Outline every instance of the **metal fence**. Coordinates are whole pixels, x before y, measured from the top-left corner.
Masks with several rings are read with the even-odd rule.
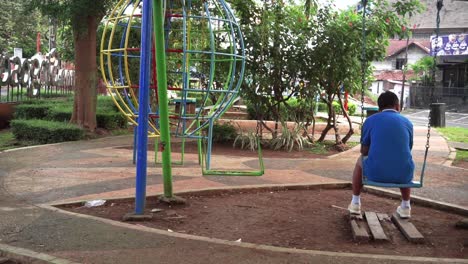
[[[0,103],[5,102],[18,102],[30,98],[52,97],[61,96],[72,93],[75,81],[75,73],[72,66],[63,62],[61,64],[54,51],[45,55],[36,55],[30,59],[21,59],[18,57],[9,57],[5,55],[0,55]]]
[[[447,105],[468,104],[468,87],[449,87],[435,86],[437,87],[429,86],[411,86],[410,91],[410,108],[428,108],[431,103],[446,103]],[[433,93],[433,98],[432,95],[432,90],[434,90]]]

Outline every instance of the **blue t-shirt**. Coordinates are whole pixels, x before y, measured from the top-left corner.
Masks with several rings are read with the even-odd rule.
[[[383,110],[385,111],[370,116],[365,122],[363,126],[361,138],[361,144],[369,147],[368,157],[363,162],[363,173],[369,180],[379,182],[405,184],[412,181],[414,170],[414,163],[412,159],[411,151],[413,144],[413,125],[407,118],[401,115],[397,111],[391,110]]]

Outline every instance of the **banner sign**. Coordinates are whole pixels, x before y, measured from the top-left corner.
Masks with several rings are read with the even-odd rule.
[[[436,44],[436,36],[431,36],[431,55],[443,56],[462,55],[468,55],[468,34],[453,34],[446,36],[439,36]]]

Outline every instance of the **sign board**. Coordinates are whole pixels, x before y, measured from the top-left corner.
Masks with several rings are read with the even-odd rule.
[[[23,57],[23,52],[22,48],[14,48],[14,55],[15,57],[19,57],[21,60]]]
[[[439,36],[437,40],[435,36],[431,36],[431,55],[443,56],[464,55],[468,55],[468,34],[450,34],[452,35]]]

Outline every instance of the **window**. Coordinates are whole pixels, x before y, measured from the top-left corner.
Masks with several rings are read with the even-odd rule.
[[[396,59],[396,69],[398,70],[402,70],[404,65],[406,65],[406,59]]]

